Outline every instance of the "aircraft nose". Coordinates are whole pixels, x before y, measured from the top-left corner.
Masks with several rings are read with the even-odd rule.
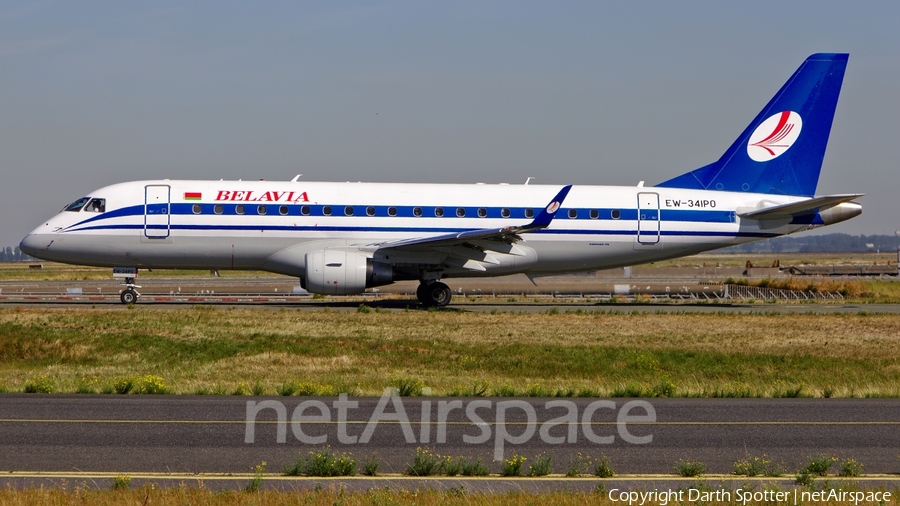
[[[31,256],[36,256],[40,250],[42,250],[46,244],[40,237],[35,234],[29,234],[19,243],[19,249],[24,253]]]

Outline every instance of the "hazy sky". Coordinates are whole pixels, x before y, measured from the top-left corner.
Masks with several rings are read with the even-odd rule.
[[[0,246],[15,245],[27,233],[66,204],[101,186],[127,180],[164,178],[289,179],[301,172],[307,180],[445,182],[521,182],[534,175],[537,183],[651,185],[716,160],[807,55],[817,52],[850,52],[850,59],[817,193],[866,193],[863,216],[824,230],[857,234],[893,233],[899,228],[900,72],[900,2],[719,2],[345,2],[6,2],[0,4]]]

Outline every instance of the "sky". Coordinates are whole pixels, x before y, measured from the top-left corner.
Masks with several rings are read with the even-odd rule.
[[[543,184],[652,185],[717,160],[807,55],[818,52],[851,53],[817,193],[866,193],[863,216],[822,230],[855,234],[892,234],[900,228],[897,198],[900,139],[900,2],[796,1],[538,2],[518,1],[452,2],[90,2],[0,2],[0,246],[11,246],[68,203],[107,184],[138,179],[245,179],[338,181],[519,183],[530,177]]]

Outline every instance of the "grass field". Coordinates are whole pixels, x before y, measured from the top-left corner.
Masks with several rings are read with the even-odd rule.
[[[485,493],[470,492],[462,485],[443,491],[423,490],[374,489],[364,492],[347,492],[338,487],[332,486],[318,490],[280,492],[267,490],[251,492],[231,491],[214,492],[196,488],[159,488],[148,486],[110,491],[95,490],[86,486],[66,490],[54,489],[0,490],[0,504],[15,506],[38,504],[55,506],[92,504],[99,506],[129,504],[141,505],[163,504],[206,505],[212,506],[251,505],[265,506],[274,505],[348,506],[361,505],[419,505],[424,506],[451,505],[543,505],[548,504],[564,506],[587,505],[615,505],[628,504],[628,498],[612,500],[603,483],[599,481],[595,492],[561,492],[529,493],[525,492]],[[798,504],[842,505],[854,503],[846,500],[822,499],[795,501],[793,493],[786,493],[787,501],[761,500],[750,500],[746,493],[751,490],[761,491],[759,486],[744,488],[740,501],[736,490],[731,492],[731,500],[718,501],[712,500],[678,501],[677,504]],[[852,483],[836,483],[826,489],[853,492],[890,492],[892,500],[897,497],[897,489],[864,489]],[[692,488],[702,493],[713,494],[715,489],[708,484],[687,484],[680,488],[685,499],[690,497],[686,490]],[[793,489],[773,485],[765,488],[771,494]],[[634,504],[641,504],[640,497],[634,497]],[[798,491],[798,498],[802,498],[802,492]],[[645,504],[658,504],[651,500]]]
[[[660,314],[619,311],[615,306],[591,312],[549,309],[546,314],[464,313],[454,311],[344,312],[197,307],[167,310],[136,306],[129,309],[94,309],[12,308],[0,310],[0,390],[12,392],[166,392],[184,394],[378,394],[391,385],[413,394],[442,395],[794,397],[900,396],[900,316],[883,314],[824,315],[734,314]]]

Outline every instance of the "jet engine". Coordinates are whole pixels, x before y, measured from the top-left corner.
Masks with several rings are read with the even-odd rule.
[[[305,289],[312,293],[339,295],[362,293],[367,288],[389,284],[393,282],[393,269],[391,265],[374,261],[364,254],[359,252],[326,249],[307,253],[305,257]]]

